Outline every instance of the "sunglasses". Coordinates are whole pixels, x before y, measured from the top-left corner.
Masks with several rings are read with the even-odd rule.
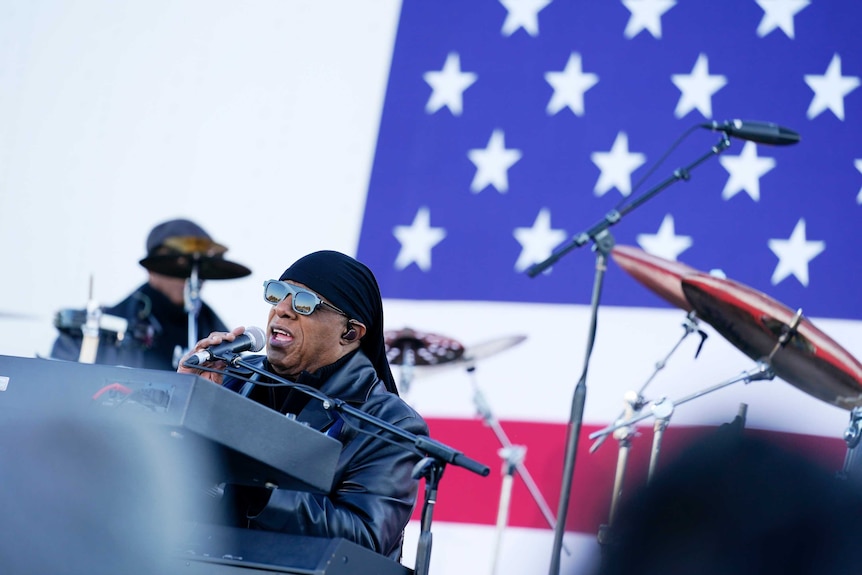
[[[267,280],[263,283],[264,289],[264,300],[268,303],[274,306],[284,300],[288,295],[292,295],[291,304],[293,311],[301,315],[311,315],[320,305],[327,308],[348,318],[347,314],[338,308],[326,302],[322,301],[318,295],[312,292],[282,281],[276,280]]]

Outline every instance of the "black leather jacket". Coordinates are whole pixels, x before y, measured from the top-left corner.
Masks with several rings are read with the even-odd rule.
[[[233,486],[225,492],[237,523],[248,527],[294,534],[327,537],[342,537],[396,560],[400,559],[404,529],[412,514],[417,498],[418,480],[411,478],[412,471],[420,456],[401,445],[402,441],[366,422],[352,420],[347,414],[334,423],[317,399],[311,399],[304,405],[296,416],[297,420],[337,438],[343,444],[330,494],[322,494],[284,489],[270,491],[258,488]],[[309,383],[327,396],[341,399],[360,410],[416,435],[428,435],[428,427],[420,415],[396,395],[387,391],[367,356],[361,350],[312,375],[303,372],[298,383]],[[248,397],[279,411],[284,398],[276,398],[271,388],[258,385]],[[246,382],[227,376],[223,386],[239,392]],[[245,359],[269,370],[263,355]],[[381,435],[395,441],[396,445],[381,439]]]

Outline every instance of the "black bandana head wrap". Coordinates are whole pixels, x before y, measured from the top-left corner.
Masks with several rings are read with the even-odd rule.
[[[369,268],[356,260],[342,253],[334,251],[318,251],[302,257],[289,267],[280,277],[280,281],[289,280],[303,284],[327,299],[335,306],[342,310],[352,319],[356,319],[365,325],[367,329],[365,336],[361,340],[360,347],[372,362],[378,375],[389,391],[397,394],[397,390],[386,355],[384,340],[382,299],[377,281]]]

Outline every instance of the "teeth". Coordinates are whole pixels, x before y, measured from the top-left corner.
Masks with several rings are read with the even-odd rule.
[[[282,335],[287,335],[289,334],[285,331],[277,328],[273,328],[273,333],[274,333]]]

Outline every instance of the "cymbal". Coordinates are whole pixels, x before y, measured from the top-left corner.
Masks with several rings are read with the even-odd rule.
[[[449,368],[458,367],[462,367],[469,368],[474,366],[477,361],[496,355],[513,347],[520,344],[528,338],[524,335],[512,335],[502,337],[487,341],[471,346],[466,347],[463,354],[456,359],[443,365],[431,365],[425,366],[416,370],[416,375],[430,375]]]
[[[147,269],[153,272],[172,277],[181,278],[191,278],[193,267],[197,266],[198,279],[205,280],[234,279],[251,275],[251,270],[243,265],[229,261],[221,257],[200,255],[196,254],[173,254],[155,255],[142,259],[139,263]]]
[[[399,330],[384,331],[384,340],[388,362],[393,365],[402,365],[406,364],[416,366],[436,365],[453,361],[459,358],[464,352],[464,346],[456,340],[443,336],[414,330],[409,327]]]
[[[0,318],[11,319],[30,320],[34,320],[39,319],[37,316],[29,314],[25,314],[13,312],[5,312],[0,309]]]
[[[682,290],[700,318],[711,325],[732,344],[752,359],[759,360],[768,357],[783,335],[788,333],[796,315],[794,311],[764,293],[732,280],[705,275],[683,277]],[[840,345],[802,316],[790,340],[772,356],[770,363],[776,375],[809,395],[841,408],[849,410],[862,404],[862,364]]]
[[[611,249],[611,256],[620,267],[635,279],[671,304],[688,312],[692,311],[692,307],[682,290],[681,279],[687,276],[705,273],[680,262],[670,260],[653,255],[637,247],[624,245],[618,245]]]
[[[215,242],[210,239],[198,236],[172,236],[165,239],[163,243],[164,246],[184,254],[199,254],[207,256],[216,256],[224,254],[227,250],[227,247]]]

